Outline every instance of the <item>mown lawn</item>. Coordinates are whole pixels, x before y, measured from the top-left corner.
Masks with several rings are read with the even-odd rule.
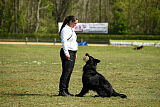
[[[77,54],[77,58],[75,68],[72,74],[69,90],[73,94],[79,93],[82,87],[81,76],[82,78],[82,68],[85,63],[82,60],[82,58],[86,52],[87,52],[94,57],[101,60],[97,67],[98,72],[104,75],[110,82],[115,90],[121,93],[125,93],[128,97],[127,99],[122,99],[118,97],[105,98],[97,97],[93,97],[97,94],[91,91],[82,98],[78,97],[62,97],[58,96],[59,80],[61,73],[61,63],[59,55],[60,46],[54,46],[32,45],[0,45],[0,106],[3,107],[45,107],[68,106],[70,107],[89,106],[98,107],[96,106],[105,107],[159,107],[160,103],[160,48],[152,47],[146,47],[142,50],[133,50],[133,47],[95,47],[79,46],[79,50]]]
[[[154,44],[160,43],[160,40],[111,40],[111,42],[132,42],[130,43],[136,42],[149,43],[156,43]]]

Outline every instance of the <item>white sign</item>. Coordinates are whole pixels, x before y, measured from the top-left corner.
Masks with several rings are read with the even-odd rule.
[[[108,23],[79,23],[74,27],[76,28],[74,28],[76,33],[108,33]],[[59,22],[58,24],[59,30],[59,32],[62,25],[62,22]]]

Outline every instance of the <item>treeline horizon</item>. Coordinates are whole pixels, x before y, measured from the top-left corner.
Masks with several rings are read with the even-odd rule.
[[[77,0],[23,0],[0,0],[0,33],[54,33],[54,34],[58,32],[58,22],[62,22],[66,16],[71,15],[77,16],[80,23],[109,23],[109,34],[132,35],[160,35],[160,0]]]

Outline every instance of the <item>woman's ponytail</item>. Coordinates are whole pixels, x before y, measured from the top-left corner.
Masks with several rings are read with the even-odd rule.
[[[59,35],[61,35],[61,32],[63,28],[64,28],[66,24],[70,24],[69,23],[72,19],[72,22],[76,22],[74,21],[79,20],[74,16],[67,16],[64,20],[60,30]]]

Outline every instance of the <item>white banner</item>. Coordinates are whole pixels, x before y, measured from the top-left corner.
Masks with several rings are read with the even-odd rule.
[[[108,23],[79,23],[74,27],[76,28],[74,28],[76,33],[108,33]],[[62,25],[62,22],[59,22],[58,24],[59,30],[59,32]]]

